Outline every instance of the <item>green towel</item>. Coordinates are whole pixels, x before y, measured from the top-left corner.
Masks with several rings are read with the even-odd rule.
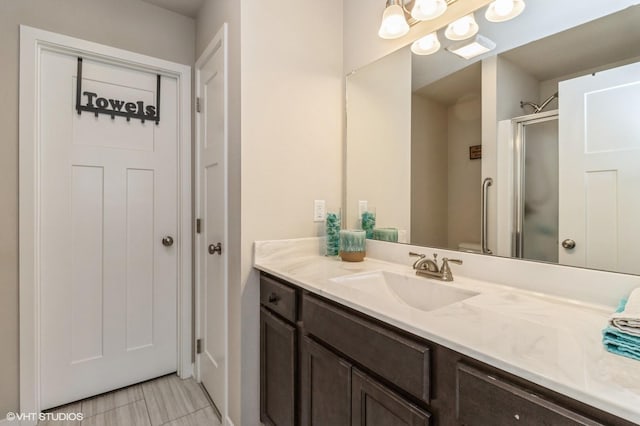
[[[608,352],[640,361],[640,337],[628,334],[612,326],[609,326],[603,330],[603,342],[605,347]],[[616,312],[623,312],[628,299],[623,299],[620,302]]]

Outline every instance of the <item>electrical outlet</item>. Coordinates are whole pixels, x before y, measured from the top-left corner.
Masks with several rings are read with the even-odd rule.
[[[314,222],[321,222],[325,220],[326,216],[326,207],[325,200],[314,200]]]
[[[359,202],[358,200],[358,217],[362,217],[362,214],[368,210],[368,201],[364,200],[360,200]]]

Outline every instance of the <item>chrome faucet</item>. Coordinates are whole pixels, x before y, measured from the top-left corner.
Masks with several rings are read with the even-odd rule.
[[[453,276],[449,264],[449,262],[462,265],[464,261],[457,259],[442,258],[442,265],[438,268],[437,259],[437,254],[433,253],[433,260],[427,259],[425,254],[410,252],[409,256],[420,258],[413,263],[413,269],[416,270],[416,275],[439,279],[443,281],[453,281]]]

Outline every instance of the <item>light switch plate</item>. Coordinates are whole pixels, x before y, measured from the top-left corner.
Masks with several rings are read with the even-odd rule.
[[[321,222],[325,220],[326,216],[326,205],[325,200],[314,200],[314,222]]]
[[[358,217],[362,217],[362,214],[368,210],[368,201],[364,200],[359,200],[358,203]]]

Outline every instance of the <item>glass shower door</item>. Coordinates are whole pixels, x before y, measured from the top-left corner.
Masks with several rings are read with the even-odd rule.
[[[558,263],[558,115],[557,110],[542,114],[536,114],[516,119],[516,135],[515,200],[516,215],[515,226],[514,255],[520,258]]]

